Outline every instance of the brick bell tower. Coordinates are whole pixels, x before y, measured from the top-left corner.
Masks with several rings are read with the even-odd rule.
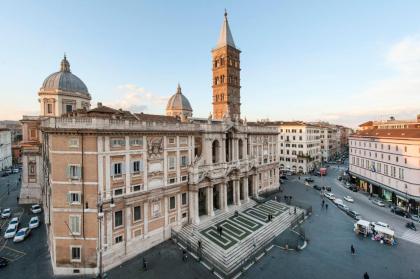
[[[236,48],[229,26],[227,16],[227,12],[225,11],[223,24],[220,33],[219,39],[216,46],[212,51],[213,67],[213,118],[219,120],[225,118],[236,119],[240,119],[240,50]]]

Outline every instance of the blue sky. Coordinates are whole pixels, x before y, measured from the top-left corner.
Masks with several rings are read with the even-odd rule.
[[[249,120],[268,118],[275,120],[324,120],[354,127],[363,121],[384,118],[394,114],[397,118],[414,118],[420,111],[420,1],[209,1],[3,1],[0,13],[0,94],[1,98],[0,119],[19,119],[22,114],[38,114],[37,93],[45,77],[58,69],[62,55],[66,52],[73,72],[85,82],[93,98],[92,105],[99,101],[112,106],[150,113],[164,113],[166,99],[174,92],[179,81],[194,110],[194,116],[207,117],[211,110],[211,49],[215,46],[223,18],[224,7],[228,10],[230,27],[236,44],[241,50],[241,89],[242,114]]]

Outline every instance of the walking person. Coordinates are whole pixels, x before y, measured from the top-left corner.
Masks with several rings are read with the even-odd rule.
[[[369,279],[369,276],[367,272],[365,272],[363,276],[364,279]]]
[[[353,243],[350,248],[351,250],[351,254],[354,255],[355,255],[355,249],[353,245]]]
[[[147,261],[145,257],[143,259],[143,270],[146,271],[147,271]]]
[[[326,208],[327,211],[328,209],[328,204],[325,204]]]
[[[220,225],[220,237],[222,237],[223,229]]]

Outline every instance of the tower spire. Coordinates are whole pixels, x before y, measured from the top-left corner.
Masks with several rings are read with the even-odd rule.
[[[232,47],[236,48],[230,29],[227,17],[228,14],[226,8],[224,14],[224,20],[221,29],[218,41],[216,47],[217,48],[222,47],[228,45]]]

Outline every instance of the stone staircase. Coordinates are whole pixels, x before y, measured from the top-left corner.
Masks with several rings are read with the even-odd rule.
[[[208,227],[213,226],[219,222],[233,215],[234,211],[221,214],[212,220],[208,222],[198,225],[200,226],[189,225],[181,229],[177,234],[179,240],[191,251],[201,257],[203,261],[207,263],[214,268],[214,272],[220,277],[230,278],[241,272],[241,270],[246,263],[254,260],[258,252],[269,244],[277,236],[289,227],[292,223],[296,223],[296,219],[303,218],[305,212],[301,209],[297,209],[296,214],[291,214],[287,211],[274,218],[272,222],[268,223],[264,223],[247,215],[245,216],[263,224],[264,226],[226,250],[209,240],[198,232]],[[202,249],[198,253],[198,241],[202,242]],[[249,205],[238,210],[240,212],[254,205]]]

